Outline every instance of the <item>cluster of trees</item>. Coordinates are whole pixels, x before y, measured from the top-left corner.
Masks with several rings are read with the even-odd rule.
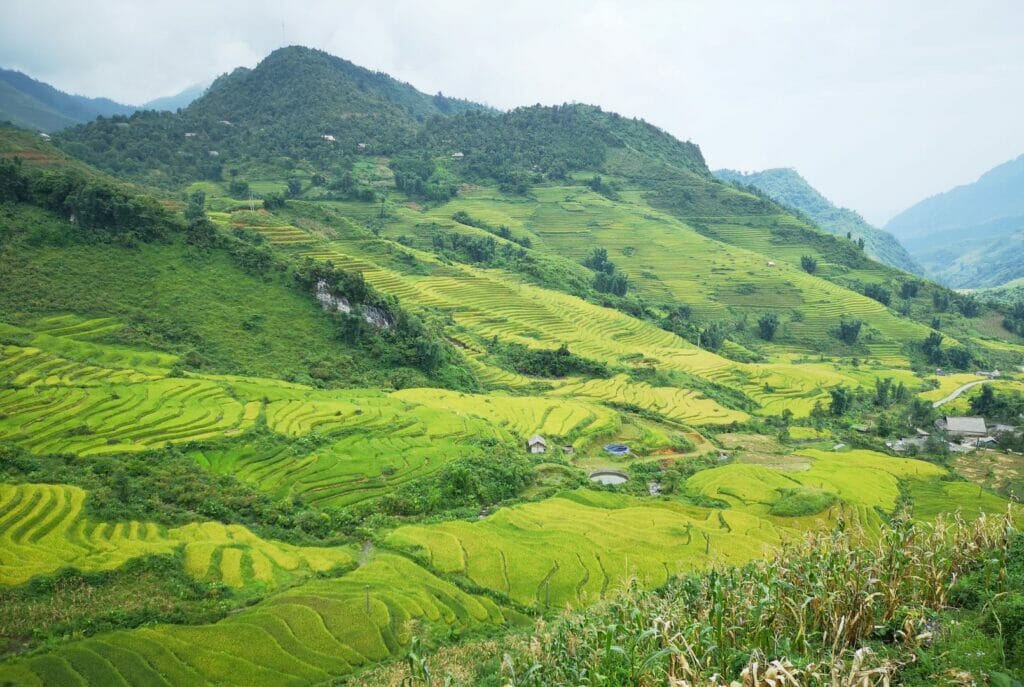
[[[0,202],[24,202],[53,211],[69,221],[90,238],[108,239],[112,238],[147,241],[165,238],[169,232],[181,229],[181,225],[173,213],[148,196],[136,193],[127,187],[109,182],[94,175],[88,175],[68,167],[40,170],[25,165],[20,158],[0,158]]]
[[[1015,303],[1007,310],[1003,322],[1003,326],[1006,330],[1019,336],[1024,336],[1024,300]]]
[[[812,274],[816,273],[818,265],[816,258],[809,255],[803,255],[801,258],[801,266],[803,270],[809,274]]]
[[[890,305],[892,298],[892,294],[890,290],[879,284],[871,283],[864,286],[863,294],[868,297],[873,299],[886,306]]]
[[[610,200],[614,201],[619,199],[619,186],[614,182],[605,181],[600,175],[596,175],[586,181],[586,185],[592,190],[604,196]]]
[[[501,443],[491,437],[477,440],[466,455],[460,456],[429,477],[398,488],[381,498],[380,507],[385,513],[401,516],[427,515],[445,511],[457,514],[476,515],[481,507],[499,503],[517,496],[532,482],[534,475],[532,462],[517,447]]]
[[[858,341],[863,324],[861,320],[854,318],[841,317],[839,325],[836,331],[837,338],[848,345],[854,345]]]
[[[394,173],[395,184],[397,188],[410,196],[442,204],[456,195],[458,186],[456,177],[442,168],[426,153],[400,155],[392,158],[389,165]]]
[[[528,236],[516,237],[507,225],[500,225],[496,228],[483,220],[473,217],[466,212],[460,210],[453,214],[452,219],[461,224],[478,228],[517,244],[523,248],[532,248],[532,241]]]
[[[991,385],[982,385],[981,392],[970,400],[970,406],[973,413],[984,416],[989,419],[1016,425],[1021,424],[1024,419],[1024,396],[1019,392],[996,392]]]
[[[606,378],[610,373],[605,364],[573,354],[565,343],[556,349],[535,349],[514,343],[499,343],[496,339],[491,342],[490,350],[499,360],[503,367],[528,376],[552,378],[560,378],[570,375],[577,375]]]
[[[933,309],[937,312],[947,312],[954,308],[966,317],[976,317],[981,314],[983,309],[981,303],[975,298],[969,295],[963,294],[958,294],[947,289],[937,288],[932,293],[932,297]]]
[[[873,401],[875,406],[887,408],[895,404],[904,402],[908,396],[907,390],[903,382],[896,383],[890,378],[876,379],[875,386],[875,392]]]
[[[921,349],[928,362],[937,366],[946,366],[956,369],[966,369],[972,364],[974,357],[971,351],[963,346],[958,346],[943,348],[944,336],[936,331],[932,331],[921,344]]]
[[[607,249],[597,246],[592,252],[582,263],[582,264],[595,272],[594,289],[600,293],[608,293],[619,296],[625,296],[628,289],[628,281],[625,275],[617,272],[616,267],[608,256]]]
[[[498,254],[498,245],[494,238],[489,236],[471,236],[453,232],[446,232],[438,231],[431,236],[432,248],[437,252],[447,254],[463,262],[488,265],[494,262]],[[514,257],[514,251],[522,251],[525,256],[525,249],[513,249],[505,243],[502,247],[507,257]]]
[[[758,334],[760,338],[766,341],[770,341],[774,340],[777,331],[780,324],[780,318],[774,313],[766,313],[761,316],[758,321]]]

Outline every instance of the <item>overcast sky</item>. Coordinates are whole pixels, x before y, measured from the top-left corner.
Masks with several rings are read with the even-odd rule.
[[[277,2],[0,0],[0,66],[18,69],[67,91],[136,103],[174,93],[240,65],[253,66],[269,51],[286,43],[313,46],[395,76],[424,90],[469,98],[501,108],[537,103],[586,102],[648,121],[700,145],[710,166],[747,170],[793,166],[834,202],[856,209],[877,224],[924,197],[970,181],[993,166],[1024,153],[1024,8],[1022,0],[874,0],[540,1],[488,0]]]

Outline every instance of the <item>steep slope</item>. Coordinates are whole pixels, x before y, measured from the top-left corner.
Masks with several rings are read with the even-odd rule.
[[[885,228],[901,239],[915,258],[919,260],[932,276],[954,287],[972,288],[996,286],[1024,275],[1024,154],[987,172],[974,183],[961,186],[924,200],[899,214]]]
[[[136,108],[120,104],[106,98],[90,98],[65,93],[45,83],[36,80],[18,71],[0,69],[0,121],[9,121],[19,126],[46,132],[51,132],[93,120],[99,116],[126,115],[132,113]]]
[[[343,326],[320,306],[310,280],[341,284],[346,277],[340,272],[309,271],[279,259],[255,232],[244,239],[211,234],[211,228],[185,224],[173,204],[146,196],[146,190],[119,182],[64,155],[29,132],[0,128],[0,229],[1,299],[5,323],[32,327],[55,316],[69,318],[91,333],[94,322],[99,341],[125,346],[144,346],[172,353],[175,368],[214,373],[256,374],[333,386],[370,383],[386,385],[394,373],[411,382],[427,383],[430,379],[411,362],[400,332],[406,319],[397,304],[368,291],[358,278],[350,282],[352,305],[373,303],[400,325],[372,332],[360,343],[347,343],[341,335]],[[418,324],[415,339],[438,342]]]
[[[717,178],[755,188],[782,205],[804,214],[825,231],[838,236],[850,236],[854,239],[864,238],[865,250],[875,259],[894,268],[917,274],[923,274],[923,270],[893,235],[872,226],[853,210],[837,207],[815,189],[795,170],[786,167],[747,173],[726,169],[715,170],[714,174]]]

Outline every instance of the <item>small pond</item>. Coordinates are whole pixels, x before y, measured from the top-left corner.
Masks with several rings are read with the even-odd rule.
[[[629,480],[628,475],[622,471],[610,469],[594,471],[589,475],[589,479],[594,482],[610,485],[616,485],[623,484]]]

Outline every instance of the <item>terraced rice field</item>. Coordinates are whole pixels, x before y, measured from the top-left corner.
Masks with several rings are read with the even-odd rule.
[[[112,386],[0,388],[0,439],[13,442],[39,453],[71,452],[81,455],[140,450],[177,442],[201,440],[240,431],[252,424],[259,410],[259,402],[241,403],[227,394],[223,387],[211,381],[196,379],[170,378]]]
[[[601,307],[568,295],[517,282],[514,275],[462,266],[447,268],[454,276],[436,273],[430,276],[404,275],[372,264],[372,258],[360,256],[360,241],[326,243],[323,249],[302,254],[360,271],[373,286],[404,301],[451,312],[457,324],[484,341],[493,337],[533,347],[556,347],[565,342],[574,353],[613,364],[649,364],[699,375],[717,383],[739,388],[765,407],[765,413],[776,414],[786,406],[799,416],[808,414],[817,400],[827,400],[827,388],[840,384],[856,384],[856,380],[825,364],[791,365],[739,364],[698,348],[664,330],[611,309]]]
[[[502,609],[487,597],[470,595],[401,557],[381,554],[358,569],[339,578],[312,581],[272,597],[255,607],[209,626],[158,626],[109,633],[61,645],[51,652],[0,665],[0,680],[27,687],[58,685],[158,685],[295,686],[322,683],[364,665],[399,656],[410,639],[408,625],[414,619],[463,631],[517,622],[520,617]]]
[[[85,571],[116,569],[130,559],[151,554],[164,554],[182,550],[187,571],[198,579],[223,582],[234,587],[256,584],[269,587],[351,563],[353,559],[349,551],[341,548],[300,547],[261,539],[242,526],[208,522],[173,528],[137,521],[115,523],[93,522],[82,513],[86,492],[73,486],[33,484],[13,485],[0,484],[0,584],[20,584],[36,576],[70,566]]]
[[[742,511],[721,512],[674,503],[643,501],[622,496],[589,492],[576,492],[543,501],[504,509],[478,522],[459,521],[401,527],[387,537],[387,543],[419,553],[432,567],[447,573],[464,575],[473,582],[529,606],[556,606],[589,604],[616,592],[626,579],[635,576],[646,586],[658,586],[677,573],[719,563],[739,563],[764,554],[768,547],[779,542],[786,530]]]
[[[313,238],[310,234],[294,226],[282,223],[272,215],[264,211],[253,211],[243,210],[230,213],[226,212],[211,212],[207,214],[213,222],[221,226],[248,230],[258,233],[271,243],[281,245],[297,245],[309,243]]]
[[[551,396],[571,398],[585,398],[638,407],[678,423],[698,425],[715,424],[725,424],[744,421],[750,417],[745,412],[728,409],[692,390],[669,387],[654,387],[642,382],[632,382],[624,374],[605,380],[594,380],[567,384],[551,392]]]
[[[439,409],[444,409],[461,416],[473,416],[484,419],[488,425],[502,427],[524,439],[536,433],[575,442],[580,446],[585,446],[601,437],[614,432],[619,426],[620,418],[616,412],[598,405],[579,401],[569,401],[535,397],[502,396],[498,394],[482,395],[466,394],[435,389],[411,389],[395,392],[392,397]]]
[[[769,509],[782,497],[779,490],[807,487],[833,493],[845,504],[859,511],[860,524],[870,530],[876,530],[882,522],[878,511],[892,512],[900,495],[900,481],[909,479],[938,481],[947,471],[934,464],[916,460],[896,458],[865,450],[830,452],[808,449],[795,454],[809,459],[810,465],[804,470],[780,470],[758,465],[738,463],[702,471],[687,480],[687,490],[692,494],[723,500],[732,507],[762,517],[769,517]],[[815,518],[786,518],[797,524],[809,525]],[[781,519],[770,517],[774,522]]]

